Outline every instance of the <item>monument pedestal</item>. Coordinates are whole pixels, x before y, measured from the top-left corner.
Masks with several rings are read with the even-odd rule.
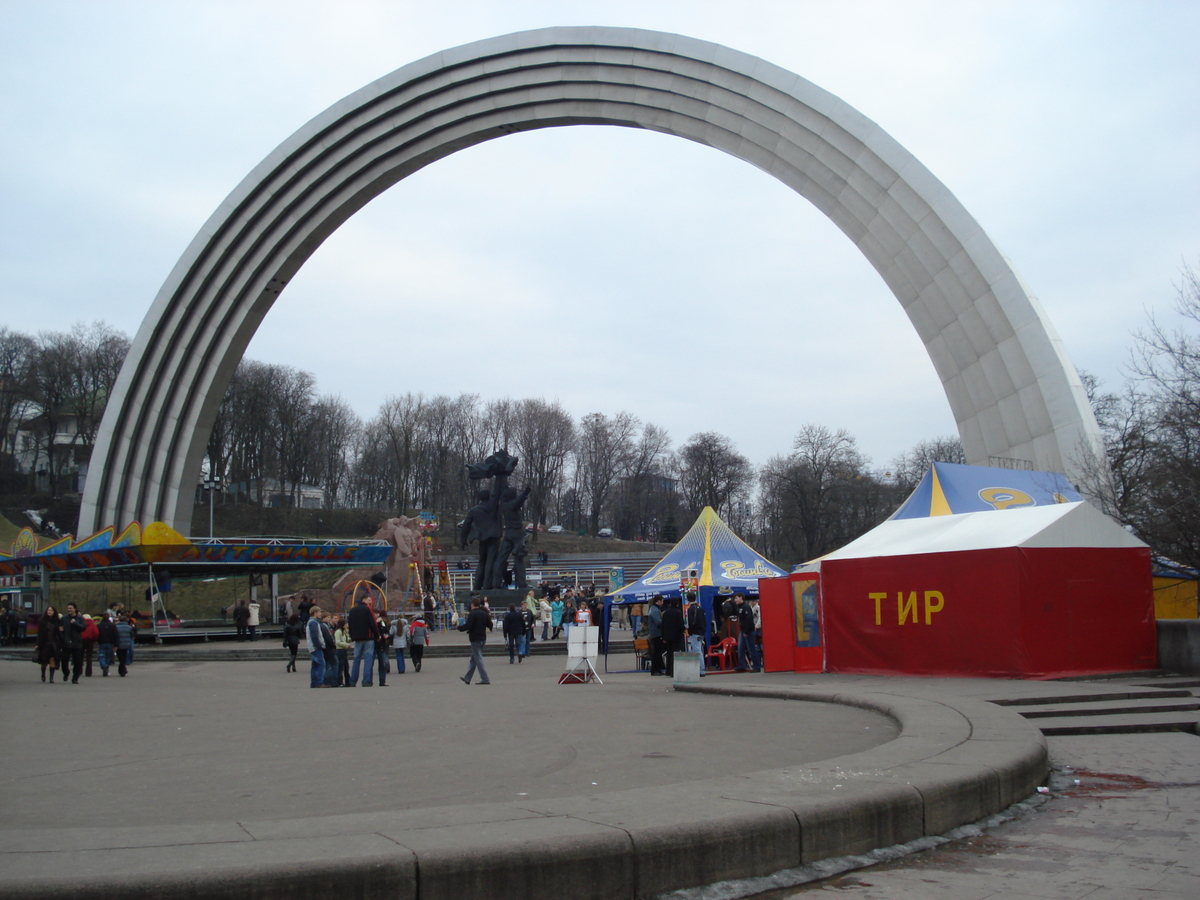
[[[486,599],[490,608],[494,612],[507,610],[508,605],[515,605],[520,606],[524,601],[526,591],[515,589],[490,589],[481,591],[459,590],[455,592],[455,602],[469,609],[471,596],[476,593]]]

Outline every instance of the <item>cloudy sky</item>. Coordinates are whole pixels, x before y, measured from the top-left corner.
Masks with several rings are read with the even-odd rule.
[[[0,324],[30,333],[101,319],[132,335],[178,256],[223,198],[280,142],[327,106],[395,68],[445,48],[496,35],[552,25],[619,25],[682,33],[763,57],[831,91],[888,130],[959,197],[1037,294],[1077,365],[1118,386],[1131,338],[1151,310],[1168,317],[1181,265],[1200,259],[1200,4],[1186,0],[987,2],[673,2],[407,2],[0,0]],[[677,444],[706,429],[726,433],[755,464],[787,451],[798,428],[809,421],[849,429],[880,468],[921,439],[955,432],[953,419],[931,364],[897,302],[847,238],[802,198],[750,165],[678,138],[621,128],[561,128],[512,136],[461,152],[412,176],[372,202],[325,243],[283,293],[247,351],[249,357],[313,371],[323,393],[341,394],[366,419],[390,393],[416,392],[557,400],[574,415],[625,410],[668,429]],[[480,340],[496,345],[495,377],[473,365]]]

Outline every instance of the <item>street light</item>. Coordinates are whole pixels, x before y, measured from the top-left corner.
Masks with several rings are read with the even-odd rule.
[[[208,478],[202,484],[204,490],[208,491],[210,497],[209,536],[210,540],[214,537],[213,519],[213,508],[215,504],[215,491],[226,489],[223,480]]]

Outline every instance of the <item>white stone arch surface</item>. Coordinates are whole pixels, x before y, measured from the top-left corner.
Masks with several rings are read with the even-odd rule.
[[[366,203],[411,173],[458,150],[518,131],[582,124],[646,128],[709,145],[759,167],[810,200],[854,242],[898,298],[931,357],[957,422],[968,462],[985,465],[990,457],[1024,458],[1036,468],[1072,473],[1078,449],[1099,447],[1098,429],[1075,369],[1039,304],[998,249],[947,188],[879,126],[832,94],[775,65],[719,45],[671,34],[609,27],[563,27],[517,33],[450,49],[396,70],[331,106],[286,140],[244,179],[203,226],[165,281],[138,333],[105,411],[89,471],[79,525],[80,534],[133,519],[162,521],[189,532],[194,486],[222,396],[253,334],[283,288],[323,240]]]

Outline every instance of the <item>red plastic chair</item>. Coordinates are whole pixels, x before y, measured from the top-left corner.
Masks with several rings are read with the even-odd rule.
[[[737,641],[732,638],[725,638],[716,644],[712,645],[706,655],[706,665],[719,670],[728,670],[733,668],[736,656]]]

